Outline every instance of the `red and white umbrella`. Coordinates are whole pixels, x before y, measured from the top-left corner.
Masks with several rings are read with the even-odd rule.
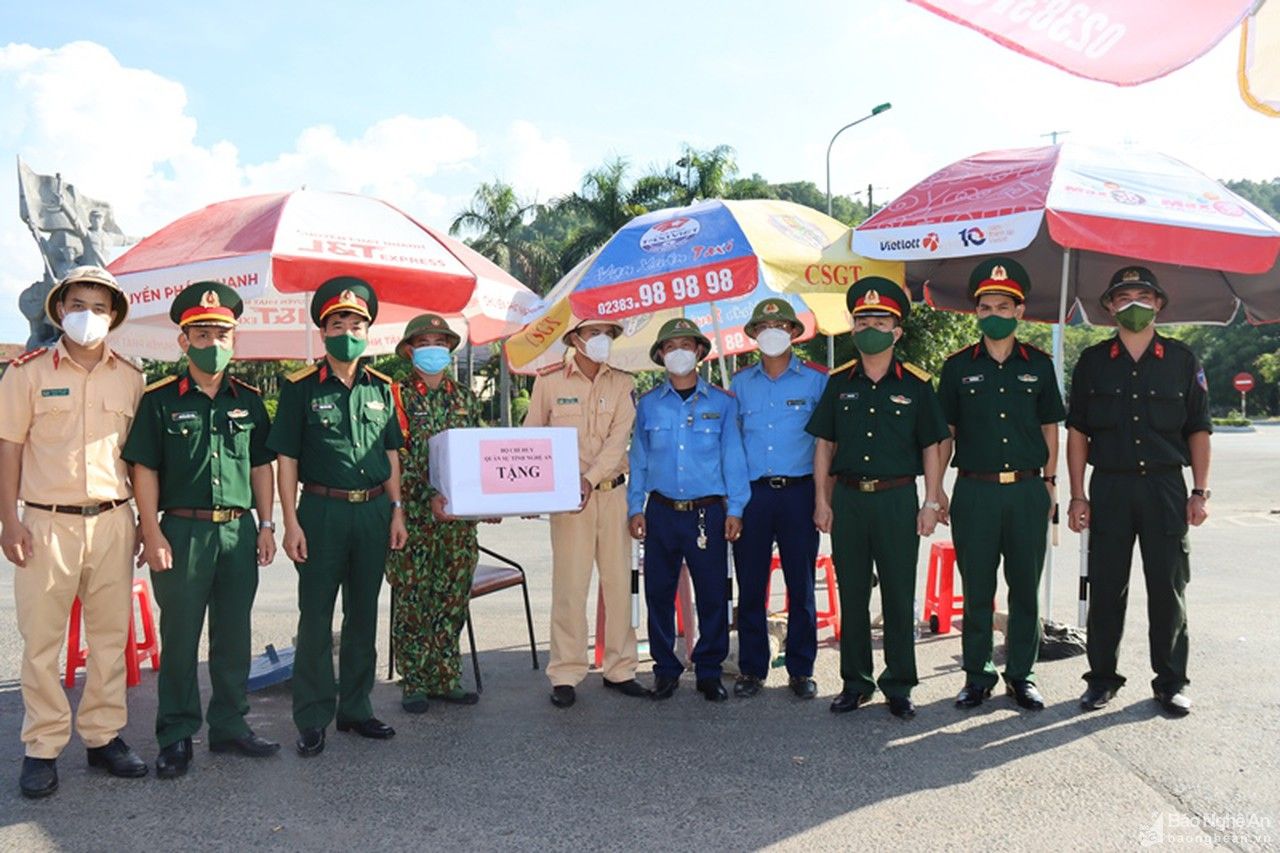
[[[141,241],[109,266],[130,299],[130,320],[112,336],[112,346],[124,355],[171,360],[178,356],[177,331],[167,316],[172,298],[193,281],[216,280],[234,288],[246,302],[236,341],[238,357],[310,359],[324,353],[320,336],[310,320],[309,296],[324,280],[344,274],[368,280],[379,296],[379,315],[370,332],[369,354],[387,353],[397,344],[407,321],[424,310],[442,314],[462,337],[480,345],[505,337],[522,327],[540,302],[535,294],[482,255],[378,199],[352,194],[303,190],[242,198],[217,203],[182,217]]]
[[[906,261],[906,278],[913,287],[923,286],[926,300],[940,308],[971,310],[967,279],[979,256],[1006,255],[1020,261],[1032,278],[1033,289],[1026,306],[1029,319],[1064,323],[1072,304],[1089,322],[1110,323],[1097,301],[1115,270],[1135,262],[1153,269],[1171,300],[1161,312],[1161,322],[1230,322],[1242,304],[1253,322],[1280,321],[1280,223],[1212,179],[1167,155],[1136,149],[1109,149],[1068,142],[1057,146],[987,152],[951,164],[918,183],[857,228],[852,247],[863,256]]]

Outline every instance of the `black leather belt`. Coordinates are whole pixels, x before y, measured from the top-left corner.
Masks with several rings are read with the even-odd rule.
[[[1032,478],[1040,478],[1040,469],[1025,469],[1016,471],[990,472],[978,472],[963,470],[958,471],[958,476],[982,481],[1009,484]]]
[[[725,499],[723,496],[708,496],[690,500],[674,500],[656,492],[650,492],[650,499],[654,500],[677,511],[683,512],[696,510],[723,503]]]
[[[752,485],[758,485],[766,486],[773,489],[781,489],[801,483],[812,481],[813,477],[810,473],[806,475],[792,476],[779,476],[763,477],[752,481]]]
[[[44,504],[27,501],[24,506],[41,510],[64,514],[78,515],[85,517],[92,517],[111,510],[128,503],[129,499],[119,499],[85,506],[65,505],[54,505]]]
[[[302,491],[352,503],[361,503],[369,501],[384,493],[385,487],[382,483],[369,489],[349,490],[331,488],[309,483],[302,486]]]
[[[194,508],[170,508],[163,511],[168,515],[172,515],[177,517],[197,520],[208,521],[221,524],[236,520],[244,514],[246,510],[239,508],[202,509]]]
[[[916,480],[916,476],[906,476],[874,478],[868,478],[857,475],[840,474],[836,476],[840,483],[856,489],[861,492],[878,492],[913,484]]]
[[[604,491],[608,491],[616,488],[622,485],[626,482],[626,475],[624,472],[613,479],[613,480],[601,482],[595,486],[595,490]]]

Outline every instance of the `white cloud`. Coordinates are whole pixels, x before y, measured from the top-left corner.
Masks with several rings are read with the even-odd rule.
[[[569,143],[564,138],[544,136],[536,125],[526,120],[516,120],[509,126],[505,147],[506,177],[521,197],[536,198],[542,203],[575,190],[579,187],[584,169],[574,158]]]

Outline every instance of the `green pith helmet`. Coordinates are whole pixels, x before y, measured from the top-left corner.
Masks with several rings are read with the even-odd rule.
[[[699,362],[711,351],[711,341],[703,335],[694,322],[685,318],[675,318],[666,322],[661,328],[656,339],[649,352],[651,360],[658,365],[663,364],[660,352],[661,346],[668,340],[685,337],[693,339],[701,346],[703,351],[699,356]]]
[[[114,276],[104,268],[92,265],[81,265],[73,268],[50,290],[45,299],[45,313],[50,323],[58,329],[62,327],[53,307],[60,302],[68,286],[78,283],[90,285],[103,285],[111,291],[112,306],[116,313],[116,317],[109,329],[114,330],[123,323],[128,313],[128,298]]]
[[[448,346],[451,353],[461,344],[461,336],[449,327],[446,321],[441,316],[431,313],[425,313],[412,318],[406,326],[402,337],[394,350],[399,357],[406,360],[412,360],[412,349],[409,344],[414,336],[425,333],[434,333],[446,336],[452,341]]]
[[[586,319],[578,322],[562,335],[561,341],[566,347],[573,348],[569,341],[569,336],[578,331],[592,327],[600,327],[605,329],[612,339],[617,339],[623,332],[623,326],[615,321],[600,319]]]
[[[371,285],[361,279],[347,276],[328,279],[318,288],[313,296],[310,307],[311,316],[315,325],[323,329],[325,318],[331,314],[341,311],[349,311],[364,317],[371,323],[375,320],[378,312],[378,299]]]
[[[778,298],[770,298],[762,301],[755,306],[751,317],[744,327],[745,334],[755,340],[757,326],[761,323],[767,321],[784,321],[790,325],[790,332],[793,339],[803,333],[804,327],[802,322],[798,319],[792,306],[788,301]]]

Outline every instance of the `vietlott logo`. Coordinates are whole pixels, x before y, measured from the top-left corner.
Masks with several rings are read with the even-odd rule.
[[[1266,815],[1239,813],[1188,815],[1176,812],[1153,814],[1151,823],[1139,831],[1138,840],[1140,847],[1147,848],[1159,845],[1185,844],[1206,847],[1226,846],[1269,847],[1278,839],[1273,818]]]

